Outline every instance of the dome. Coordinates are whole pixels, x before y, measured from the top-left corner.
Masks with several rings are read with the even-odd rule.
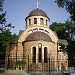
[[[43,16],[48,18],[49,19],[46,13],[40,9],[35,9],[33,10],[29,13],[28,17],[25,18],[27,18],[31,16]]]
[[[33,41],[38,41],[42,40],[45,41],[52,42],[51,37],[50,39],[49,35],[46,34],[46,33],[38,31],[39,32],[34,32],[28,35],[26,39],[25,40],[26,42]]]

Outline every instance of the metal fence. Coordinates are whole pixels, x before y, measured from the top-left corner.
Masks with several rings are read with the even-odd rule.
[[[64,71],[68,70],[68,66],[66,67],[65,68],[66,64],[64,62],[68,63],[67,62],[67,59],[66,61],[62,60],[57,61],[59,60],[54,60],[50,58],[48,58],[46,62],[42,59],[42,60],[40,63],[37,58],[36,61],[33,61],[29,56],[22,58],[24,57],[20,56],[17,58],[15,56],[13,57],[9,57],[9,56],[4,60],[0,60],[0,66],[3,67],[5,67],[7,69],[13,69],[14,70],[15,69],[24,70],[28,72],[45,72],[58,71]],[[63,64],[62,65],[62,63],[63,63]],[[3,65],[4,66],[2,66],[2,65]],[[65,66],[64,67],[64,65],[65,65]]]

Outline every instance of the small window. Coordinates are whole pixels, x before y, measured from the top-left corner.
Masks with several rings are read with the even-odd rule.
[[[48,24],[48,20],[46,20],[46,27]]]
[[[27,27],[27,20],[26,22],[26,29]]]
[[[34,18],[34,24],[37,24],[37,18]]]
[[[29,19],[29,25],[31,25],[31,19]]]
[[[27,22],[26,20],[26,24],[27,26]]]
[[[40,18],[40,25],[44,24],[43,23],[43,18]]]

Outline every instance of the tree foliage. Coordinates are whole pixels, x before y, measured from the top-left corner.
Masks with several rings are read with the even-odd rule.
[[[3,8],[3,4],[4,0],[0,0],[0,11],[4,10],[1,8]]]
[[[68,12],[70,13],[70,17],[73,22],[75,22],[75,0],[55,0],[55,1],[60,9],[61,6],[61,8],[65,8],[67,11]]]
[[[66,21],[66,23],[64,24],[64,27],[63,26],[61,27],[62,30],[60,32],[59,29],[58,30],[57,33],[59,37],[62,37],[68,40],[68,43],[69,45],[68,45],[68,55],[69,55],[70,62],[69,62],[71,65],[75,65],[75,62],[74,62],[75,60],[74,60],[74,57],[75,57],[75,0],[55,0],[56,3],[57,3],[57,5],[59,8],[65,8],[66,10],[70,14],[71,21],[70,22]],[[55,29],[55,31],[57,30]],[[51,26],[51,27],[54,28]],[[64,27],[66,27],[64,28]],[[54,25],[55,26],[55,25]],[[57,27],[58,28],[58,27]],[[63,33],[62,33],[63,32]]]
[[[11,22],[10,24],[6,24],[7,21],[6,20],[5,15],[6,17],[6,12],[3,12],[3,4],[4,0],[0,0],[0,59],[4,59],[5,57],[6,46],[7,46],[13,42],[17,40],[17,35],[16,34],[12,34],[11,30],[10,32],[11,28],[13,28],[15,27],[11,25]]]
[[[22,68],[26,65],[26,61],[24,60],[17,60],[16,62],[16,66],[20,69],[18,70],[24,69]]]
[[[6,24],[6,22],[7,22],[5,17],[6,15],[6,11],[4,14],[3,11],[0,15],[0,33],[1,33],[8,30],[10,31],[12,27],[13,28],[15,27],[11,25],[11,22],[10,24]]]
[[[73,54],[75,53],[75,24],[74,23],[70,21],[66,21],[65,23],[60,23],[54,22],[50,25],[50,29],[51,29],[56,32],[59,38],[61,39],[65,39],[69,42],[68,43],[67,49],[64,49],[64,45],[62,45],[62,49],[66,50],[68,54],[69,58],[70,63],[69,61],[70,66],[73,65],[74,65],[73,56],[74,58]]]
[[[57,33],[58,37],[62,39],[71,40],[69,39],[74,40],[75,40],[75,24],[70,21],[67,20],[65,23],[59,23],[55,22],[50,25],[50,28]]]

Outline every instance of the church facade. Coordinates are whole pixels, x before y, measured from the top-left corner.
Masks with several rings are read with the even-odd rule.
[[[24,65],[22,69],[25,70],[31,69],[35,69],[39,71],[43,69],[44,67],[47,70],[49,66],[51,71],[52,70],[62,70],[62,67],[64,67],[64,70],[68,70],[68,57],[67,53],[64,53],[60,51],[60,46],[58,44],[59,42],[64,44],[66,46],[68,45],[66,40],[63,40],[59,39],[55,32],[50,29],[49,29],[48,25],[49,27],[49,22],[50,20],[46,13],[40,9],[37,8],[37,9],[32,10],[29,14],[25,19],[26,23],[26,30],[20,30],[18,40],[17,42],[13,43],[8,47],[7,46],[6,53],[6,67],[7,67],[11,68],[16,67],[16,69],[18,69],[16,65],[16,62],[19,60],[25,60],[26,64],[28,67],[29,68],[24,68]],[[37,66],[37,68],[33,67],[36,66]],[[51,66],[53,67],[51,69],[50,65]],[[43,63],[43,67],[42,69],[42,65]]]

